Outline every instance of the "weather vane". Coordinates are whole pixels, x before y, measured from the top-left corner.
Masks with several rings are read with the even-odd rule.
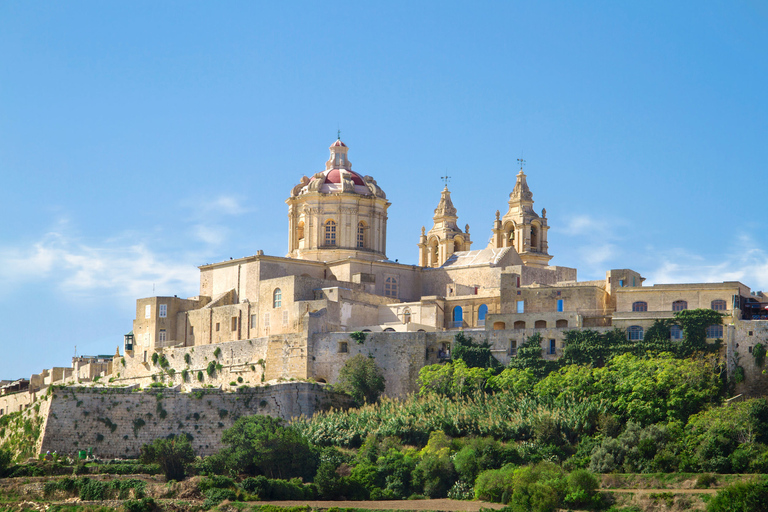
[[[522,157],[517,159],[518,163],[519,161],[520,166],[520,170],[522,171],[524,166],[526,162]]]
[[[446,175],[440,178],[444,183],[447,188],[447,183],[448,183],[451,177],[447,175],[447,172]]]
[[[337,132],[337,140],[340,140],[340,129],[338,129]]]

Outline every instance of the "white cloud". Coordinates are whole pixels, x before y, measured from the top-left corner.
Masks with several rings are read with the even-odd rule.
[[[199,224],[192,228],[193,230],[194,236],[203,242],[210,245],[220,245],[225,241],[228,230],[220,226]]]
[[[577,236],[598,237],[615,236],[615,231],[626,222],[618,218],[613,218],[609,220],[602,218],[598,219],[586,214],[578,214],[576,215],[566,216],[566,222],[562,227],[554,226],[551,229],[556,232],[562,233],[568,236]]]
[[[755,290],[768,290],[768,252],[748,236],[743,235],[738,237],[736,241],[725,245],[733,248],[729,253],[709,260],[702,256],[678,249],[671,250],[656,256],[658,263],[656,267],[648,273],[648,284],[659,283],[682,283],[739,281]]]
[[[238,216],[245,213],[249,210],[241,205],[239,199],[233,196],[226,196],[222,195],[206,205],[206,210],[210,212],[217,211],[225,215]]]
[[[151,296],[153,288],[157,294],[193,292],[197,290],[198,271],[194,264],[181,261],[171,256],[163,257],[155,254],[142,244],[136,244],[129,246],[107,242],[102,246],[80,244],[59,233],[49,233],[38,242],[26,247],[0,248],[0,279],[11,286],[43,281],[52,282],[54,287],[69,295],[100,295],[107,293],[111,296],[130,297]]]

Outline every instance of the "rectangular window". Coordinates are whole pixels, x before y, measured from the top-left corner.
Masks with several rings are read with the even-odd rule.
[[[167,316],[167,304],[160,304],[159,307],[159,317],[162,318],[166,318]]]
[[[564,300],[562,299],[558,299],[557,302],[557,312],[563,312],[564,310]]]
[[[238,322],[238,317],[232,317],[231,320],[231,331],[235,331],[237,330]]]
[[[282,325],[287,327],[289,322],[288,311],[283,311],[282,314]]]
[[[348,353],[348,343],[346,342],[340,342],[339,345],[339,353]]]
[[[523,300],[519,300],[518,302],[517,300],[517,313],[520,314],[524,313],[524,302]]]
[[[256,314],[252,314],[250,317],[250,328],[255,329],[257,326],[257,316]]]
[[[159,337],[158,341],[161,342],[161,343],[166,341],[166,330],[162,329],[159,332]]]
[[[556,353],[556,340],[554,339],[550,339],[549,342],[549,354],[552,355]]]
[[[220,331],[220,324],[218,321],[215,325],[215,331],[218,332]]]
[[[145,308],[145,319],[150,319],[151,317],[151,305],[146,305]]]
[[[143,356],[143,362],[147,363],[147,351],[144,351]]]
[[[194,335],[194,327],[192,326],[190,326],[189,331],[189,335]]]
[[[619,285],[620,287],[624,287],[624,281],[623,279],[619,281]]]

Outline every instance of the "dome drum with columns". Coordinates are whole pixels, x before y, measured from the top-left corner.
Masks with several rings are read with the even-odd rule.
[[[314,174],[311,178],[304,176],[292,190],[291,196],[286,202],[289,206],[289,250],[288,257],[322,261],[332,261],[349,257],[370,260],[386,260],[386,229],[388,201],[384,192],[371,176],[363,176],[353,171],[348,156],[348,148],[339,138],[330,147],[330,157],[326,163],[324,171]]]

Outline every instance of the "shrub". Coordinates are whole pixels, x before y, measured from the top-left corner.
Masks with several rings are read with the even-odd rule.
[[[151,357],[152,363],[155,365],[157,365],[159,357],[158,353],[154,352]]]
[[[385,389],[385,381],[382,369],[378,367],[372,357],[367,357],[361,354],[357,354],[346,361],[339,374],[339,389],[351,395],[357,403],[361,405],[365,403],[375,403],[378,399]]]
[[[124,508],[126,512],[151,512],[157,509],[157,505],[154,499],[150,497],[145,497],[138,500],[127,500],[122,503],[122,507]]]
[[[0,449],[0,477],[4,476],[12,460],[12,455],[10,451],[4,449]]]
[[[188,365],[191,364],[191,355],[188,353],[187,352],[184,356],[185,363]]]
[[[214,357],[218,359],[220,357],[221,353],[221,349],[222,348],[218,347],[214,350]]]
[[[210,378],[214,373],[216,369],[216,364],[214,361],[210,361],[206,369],[206,373]]]
[[[768,482],[764,476],[761,480],[749,482],[738,482],[718,491],[714,498],[707,504],[707,512],[727,512],[768,510]]]
[[[261,475],[273,478],[283,478],[302,477],[308,480],[314,476],[317,465],[317,455],[303,436],[294,428],[285,424],[281,419],[265,416],[249,416],[239,418],[232,427],[222,433],[222,443],[227,446],[219,452],[226,467],[232,471],[254,476]]]
[[[204,380],[204,376],[202,371],[198,371],[197,377],[198,379],[198,381],[202,382]]]
[[[266,477],[260,475],[255,477],[249,477],[243,480],[240,484],[241,488],[253,496],[259,499],[267,499],[270,490],[269,481]]]
[[[157,463],[165,475],[167,480],[183,480],[185,476],[185,465],[194,460],[194,452],[189,439],[185,434],[163,439],[157,439],[150,444],[146,444],[142,447],[140,456],[141,462],[146,464],[153,463]]]
[[[570,507],[585,508],[595,504],[599,500],[600,496],[597,491],[599,483],[596,477],[588,471],[581,469],[572,472],[567,478],[567,490],[568,494],[565,496],[564,503]]]
[[[513,477],[516,466],[508,465],[496,470],[488,470],[479,474],[475,483],[475,498],[480,500],[500,503],[506,503],[513,490]],[[506,496],[506,500],[502,499]]]
[[[325,461],[320,464],[314,480],[321,498],[323,499],[334,500],[339,498],[344,494],[345,486],[344,478],[337,473],[337,465],[329,461]]]

